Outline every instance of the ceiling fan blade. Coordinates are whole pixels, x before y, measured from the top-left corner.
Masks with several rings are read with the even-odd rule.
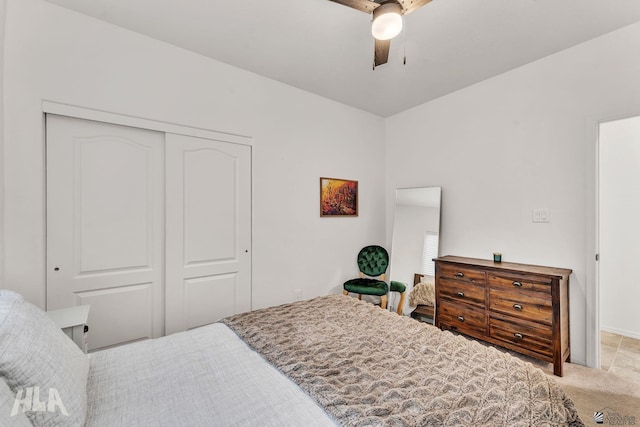
[[[401,5],[402,6],[404,11],[404,15],[406,15],[418,9],[433,0],[398,0],[398,1]]]
[[[387,63],[389,54],[390,44],[391,40],[381,40],[375,39],[374,56],[374,67]]]
[[[352,8],[353,8],[369,14],[373,12],[373,10],[379,6],[379,4],[373,1],[369,0],[329,0]]]

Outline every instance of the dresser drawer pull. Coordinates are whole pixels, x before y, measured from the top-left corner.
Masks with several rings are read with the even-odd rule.
[[[515,281],[511,283],[514,285],[512,286],[521,287],[523,286],[521,282],[517,281]]]
[[[464,297],[465,293],[464,295],[464,292],[457,292],[457,296],[462,297]]]
[[[459,272],[455,274],[455,277],[461,278],[465,276],[464,273],[460,272]]]
[[[513,308],[517,310],[523,310],[523,306],[519,304],[513,304]]]
[[[457,318],[460,322],[464,322],[464,320],[465,320],[463,316],[458,316]]]
[[[514,337],[519,339],[523,339],[523,335],[520,333],[514,333]]]

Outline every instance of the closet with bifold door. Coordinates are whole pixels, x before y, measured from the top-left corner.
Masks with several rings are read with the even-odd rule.
[[[156,130],[52,114],[46,114],[46,187],[47,265],[46,290],[48,310],[90,303],[88,346],[91,351],[142,339],[153,338],[215,322],[223,317],[251,309],[251,145],[224,134],[198,131],[175,132]]]

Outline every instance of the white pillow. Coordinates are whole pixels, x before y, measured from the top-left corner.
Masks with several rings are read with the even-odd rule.
[[[11,291],[0,289],[0,373],[17,399],[23,401],[20,406],[34,426],[84,426],[87,408],[87,396],[86,389],[89,367],[89,359],[53,322],[43,311],[26,301],[18,294]]]
[[[11,391],[4,380],[0,378],[0,425],[8,427],[33,427],[22,411],[18,411],[12,412],[15,401],[15,396]]]

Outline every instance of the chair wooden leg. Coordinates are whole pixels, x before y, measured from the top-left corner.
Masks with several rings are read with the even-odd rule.
[[[343,294],[347,296],[349,295],[349,292],[347,290],[343,290]]]
[[[400,300],[398,305],[397,312],[398,315],[402,315],[403,313],[403,309],[405,297],[405,292],[402,292],[400,295]]]
[[[358,299],[361,300],[362,300],[362,294],[358,294]]]
[[[382,295],[381,298],[381,307],[382,309],[386,309],[387,305],[387,297],[386,295]]]

